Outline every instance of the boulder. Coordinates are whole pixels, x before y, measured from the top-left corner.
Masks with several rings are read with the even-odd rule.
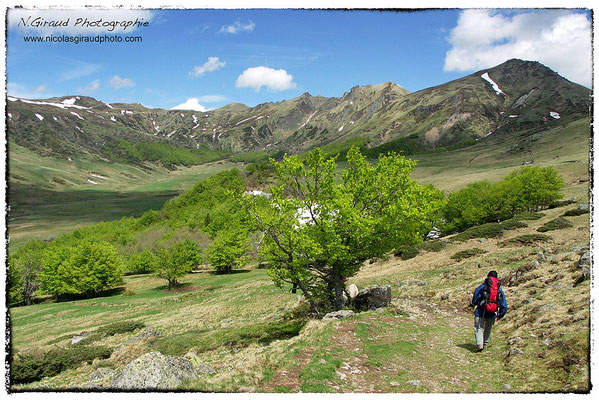
[[[110,386],[113,389],[137,390],[170,389],[174,389],[181,385],[185,380],[199,377],[192,362],[184,358],[166,355],[156,352],[152,352],[145,354],[126,365],[121,372],[112,379]]]
[[[354,284],[350,284],[347,288],[347,290],[352,300],[358,295],[359,291],[358,287]]]
[[[582,271],[583,276],[583,280],[589,279],[590,277],[591,258],[590,251],[584,251],[579,260],[577,264],[578,268],[580,268]]]
[[[139,342],[143,339],[161,335],[161,332],[157,331],[150,327],[148,327],[127,341],[124,345],[127,345]]]
[[[216,372],[214,368],[209,364],[202,362],[202,359],[195,353],[190,351],[183,357],[190,361],[193,365],[195,369],[197,374],[201,375],[210,374],[215,374]]]
[[[73,337],[72,336],[70,344],[73,345],[74,345],[86,339],[86,337],[85,336],[77,335]]]
[[[111,369],[107,368],[99,368],[91,374],[88,383],[92,384],[114,377],[115,373],[115,371]]]
[[[517,348],[514,348],[510,350],[508,354],[508,357],[512,357],[516,355],[523,355],[524,353],[523,351]]]
[[[578,210],[590,210],[590,203],[588,202],[583,202],[585,203],[580,203],[578,206]]]
[[[347,318],[353,316],[354,314],[352,310],[342,310],[338,311],[332,312],[326,314],[324,317],[326,319],[338,319]]]
[[[391,301],[391,286],[387,285],[383,287],[377,286],[373,286],[360,291],[354,300],[354,304],[356,308],[360,310],[364,309],[373,310],[380,307],[385,307],[390,305]]]

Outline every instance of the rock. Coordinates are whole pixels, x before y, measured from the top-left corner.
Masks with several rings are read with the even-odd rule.
[[[545,256],[543,252],[539,252],[537,255],[537,258],[538,262],[542,262],[546,260]]]
[[[549,346],[552,342],[553,341],[549,338],[547,338],[541,342],[546,346]]]
[[[545,312],[554,310],[557,308],[557,304],[555,302],[551,302],[540,307],[539,311],[541,311]]]
[[[508,340],[508,344],[511,346],[521,341],[522,339],[521,337],[517,336]]]
[[[339,371],[336,371],[337,376],[341,379],[344,380],[346,379],[346,374]]]
[[[249,387],[243,386],[238,389],[238,393],[251,393],[255,392],[255,388],[251,387]]]
[[[533,260],[530,264],[531,269],[535,269],[539,267],[539,261],[535,260]]]
[[[441,296],[441,300],[445,300],[449,299],[449,294],[445,294]]]
[[[591,251],[586,250],[588,251],[584,251],[579,260],[577,264],[578,268],[582,269],[582,276],[583,280],[586,280],[590,278],[591,257],[590,252]]]
[[[423,281],[418,281],[414,283],[418,286],[426,286],[427,284],[427,282]]]
[[[505,384],[502,386],[502,390],[507,391],[511,390],[512,389],[511,385],[507,384]]]
[[[354,315],[354,312],[351,310],[341,310],[339,311],[331,312],[326,314],[324,317],[326,319],[339,319],[346,318],[350,317]]]
[[[114,389],[144,390],[157,389],[175,389],[186,380],[199,377],[193,365],[189,360],[179,357],[164,355],[158,352],[153,352],[145,354],[126,365],[121,372],[112,379],[110,387]]]
[[[358,295],[359,291],[358,287],[354,284],[350,284],[347,288],[347,290],[352,300]]]
[[[389,383],[391,387],[392,386],[397,386],[401,385],[397,382],[393,381]]]
[[[373,286],[360,291],[354,300],[354,304],[357,309],[367,309],[372,310],[381,307],[385,307],[390,305],[391,301],[391,286],[387,285],[383,287],[377,286]]]
[[[101,381],[107,378],[112,377],[115,375],[115,371],[108,368],[99,368],[91,374],[89,379],[89,383],[92,383],[97,381]]]
[[[439,239],[441,235],[441,233],[439,229],[435,227],[432,228],[432,229],[427,235],[425,239],[425,241],[428,240],[432,240]]]
[[[160,336],[161,332],[155,330],[152,328],[148,327],[142,331],[132,338],[128,340],[125,344],[126,345],[138,342],[142,340],[143,339],[156,336]]]
[[[585,203],[580,203],[578,206],[578,210],[590,210],[590,203],[588,202],[583,202]]]
[[[589,244],[582,244],[574,247],[570,250],[571,252],[580,253],[580,252],[590,250],[590,248]]]
[[[421,381],[419,380],[410,380],[412,381],[407,381],[407,385],[408,384],[415,386],[419,386],[421,385]]]
[[[71,340],[70,344],[73,345],[74,345],[88,338],[85,337],[80,335],[75,335]]]
[[[190,351],[183,357],[190,361],[195,369],[197,374],[199,375],[212,374],[216,373],[215,369],[211,365],[202,362],[201,358],[195,353]]]
[[[516,355],[523,355],[524,353],[523,351],[517,348],[513,348],[515,349],[511,349],[508,354],[508,357],[512,357]]]

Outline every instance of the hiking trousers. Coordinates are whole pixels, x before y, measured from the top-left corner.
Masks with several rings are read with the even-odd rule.
[[[490,338],[492,327],[495,322],[495,318],[486,318],[475,316],[474,323],[474,327],[476,342],[477,346],[487,346]]]

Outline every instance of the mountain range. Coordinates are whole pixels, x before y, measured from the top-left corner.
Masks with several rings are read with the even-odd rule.
[[[364,86],[355,86],[341,97],[314,96],[308,93],[289,100],[248,107],[236,102],[208,112],[149,108],[141,104],[107,103],[90,97],[68,96],[37,100],[31,100],[7,97],[7,121],[9,145],[13,142],[41,155],[69,159],[89,155],[113,162],[137,163],[146,161],[176,164],[195,164],[250,152],[272,153],[282,151],[291,154],[301,153],[316,146],[356,142],[368,147],[380,146],[393,141],[412,141],[418,149],[431,150],[453,145],[470,144],[489,136],[518,131],[544,129],[567,119],[588,116],[591,91],[562,77],[540,63],[513,59],[495,67],[483,70],[447,83],[412,93],[393,82]]]

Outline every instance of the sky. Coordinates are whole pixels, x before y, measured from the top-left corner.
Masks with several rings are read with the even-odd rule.
[[[590,88],[592,84],[591,12],[583,9],[458,9],[395,11],[360,10],[242,9],[225,10],[122,9],[75,10],[9,9],[6,60],[7,91],[10,96],[34,99],[72,95],[86,95],[108,102],[141,103],[149,107],[192,109],[202,111],[218,108],[233,102],[254,106],[262,103],[286,100],[307,93],[338,98],[353,87],[391,81],[413,92],[444,83],[499,64],[511,58],[538,61],[570,80]],[[60,38],[102,37],[122,42],[100,43],[34,43],[25,41],[26,37],[49,37]],[[137,20],[147,25],[124,26]],[[132,37],[141,38],[141,42],[124,42]]]

